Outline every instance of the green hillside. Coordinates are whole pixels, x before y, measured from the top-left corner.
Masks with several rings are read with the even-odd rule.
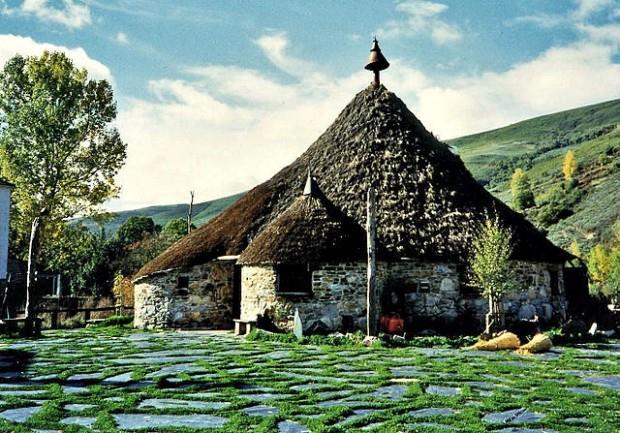
[[[547,228],[551,239],[565,248],[574,240],[586,247],[594,243],[608,240],[612,234],[611,227],[620,217],[620,128],[620,99],[535,118],[494,130],[455,139],[449,141],[478,180],[504,201],[510,202],[509,178],[515,169],[520,168],[526,170],[531,180],[538,204],[544,201],[552,188],[560,188],[564,181],[561,172],[563,158],[570,148],[575,152],[579,167],[576,177],[579,200],[570,206],[570,214]],[[536,221],[536,210],[528,210],[528,217]]]
[[[167,221],[177,218],[185,218],[188,210],[188,204],[175,204],[171,205],[166,205],[152,206],[133,210],[123,211],[115,213],[112,219],[104,224],[104,229],[108,235],[114,234],[119,226],[131,216],[145,216],[153,218],[155,223],[163,226]],[[241,193],[210,201],[193,204],[193,223],[197,226],[201,226],[216,216],[229,206],[239,199],[245,193]],[[96,224],[90,220],[84,223],[91,228],[95,228]]]

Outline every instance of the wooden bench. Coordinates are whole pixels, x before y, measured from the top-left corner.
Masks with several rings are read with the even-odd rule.
[[[256,321],[246,321],[239,319],[234,319],[235,326],[234,329],[235,335],[246,335],[250,333],[253,329],[256,329]]]

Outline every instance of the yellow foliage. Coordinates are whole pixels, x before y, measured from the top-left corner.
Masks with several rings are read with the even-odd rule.
[[[575,240],[573,240],[569,247],[569,252],[575,256],[579,258],[583,257],[582,256],[582,252],[580,247],[577,241]]]
[[[607,279],[611,270],[610,255],[603,245],[598,244],[593,247],[588,256],[588,269],[592,278],[595,283],[604,283]]]
[[[574,152],[570,149],[566,154],[563,163],[562,170],[565,180],[572,180],[577,170],[577,161]]]
[[[115,276],[112,290],[115,300],[116,305],[127,306],[133,306],[134,300],[134,287],[132,281],[128,278],[119,273]]]

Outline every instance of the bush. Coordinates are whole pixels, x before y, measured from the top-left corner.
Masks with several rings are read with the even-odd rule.
[[[116,315],[118,316],[111,316],[96,324],[95,326],[123,326],[132,325],[133,321],[133,316],[122,316]]]

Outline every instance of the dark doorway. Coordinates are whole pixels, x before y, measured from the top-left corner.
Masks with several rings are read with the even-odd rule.
[[[240,319],[241,305],[241,266],[235,264],[234,268],[233,279],[233,293],[232,308],[233,318]]]
[[[568,303],[569,313],[572,315],[584,312],[585,307],[588,305],[589,301],[588,278],[587,271],[584,265],[579,267],[566,267],[563,272],[564,276],[564,287]]]

